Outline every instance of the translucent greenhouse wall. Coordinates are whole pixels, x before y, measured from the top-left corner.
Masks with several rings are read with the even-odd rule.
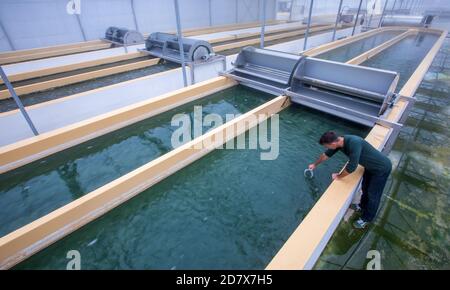
[[[175,14],[173,1],[141,0],[72,0],[81,4],[80,14],[69,14],[66,7],[70,1],[52,0],[41,1],[7,0],[0,2],[0,51],[25,49],[92,40],[102,37],[109,26],[118,26],[138,30],[144,33],[150,33],[156,31],[176,30]],[[181,15],[181,24],[183,29],[242,23],[257,22],[260,18],[260,0],[244,0],[234,1],[212,0],[179,0]],[[275,19],[275,0],[266,0],[266,20]]]

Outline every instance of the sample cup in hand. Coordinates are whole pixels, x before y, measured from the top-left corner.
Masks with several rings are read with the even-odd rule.
[[[304,172],[304,176],[309,179],[312,179],[314,176],[313,170],[311,169],[305,169]]]

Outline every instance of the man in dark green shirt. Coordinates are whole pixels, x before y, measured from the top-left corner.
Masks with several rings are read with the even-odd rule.
[[[333,156],[336,152],[341,151],[348,156],[349,160],[343,171],[339,173],[332,173],[333,180],[345,177],[356,170],[358,164],[364,167],[364,172],[362,184],[362,193],[360,205],[351,205],[357,211],[362,211],[362,216],[353,224],[357,228],[363,229],[375,218],[384,188],[391,171],[392,165],[390,161],[386,156],[376,149],[361,137],[353,135],[349,135],[339,136],[330,131],[323,134],[319,141],[319,143],[327,148],[317,161],[309,165],[309,169],[313,170],[322,162]]]

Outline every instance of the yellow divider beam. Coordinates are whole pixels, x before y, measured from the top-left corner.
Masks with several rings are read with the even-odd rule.
[[[99,40],[95,40],[91,41],[83,42],[69,44],[59,45],[48,47],[42,47],[30,49],[13,51],[4,52],[0,53],[0,65],[19,62],[24,61],[48,57],[58,56],[59,55],[100,49],[109,47],[112,44]],[[103,46],[107,45],[107,47]]]
[[[122,55],[103,58],[96,60],[89,61],[73,64],[60,66],[49,68],[36,70],[28,72],[9,75],[8,78],[12,82],[20,81],[60,73],[86,68],[107,64],[127,60],[129,60],[140,57],[146,56],[146,54],[139,52],[134,52],[132,53],[124,54]],[[0,79],[0,84],[4,83]]]
[[[152,58],[154,59],[145,60],[128,64],[121,65],[83,73],[71,76],[64,77],[41,82],[17,87],[15,89],[16,95],[23,95],[31,93],[59,87],[77,83],[93,79],[111,75],[130,71],[139,69],[158,64],[160,60],[159,58]],[[7,99],[11,97],[9,90],[5,89],[0,91],[0,99]]]

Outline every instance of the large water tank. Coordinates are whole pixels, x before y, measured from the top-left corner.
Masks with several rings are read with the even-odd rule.
[[[434,17],[433,15],[423,15],[419,16],[411,15],[387,15],[383,17],[382,26],[403,26],[422,27],[430,25]]]

